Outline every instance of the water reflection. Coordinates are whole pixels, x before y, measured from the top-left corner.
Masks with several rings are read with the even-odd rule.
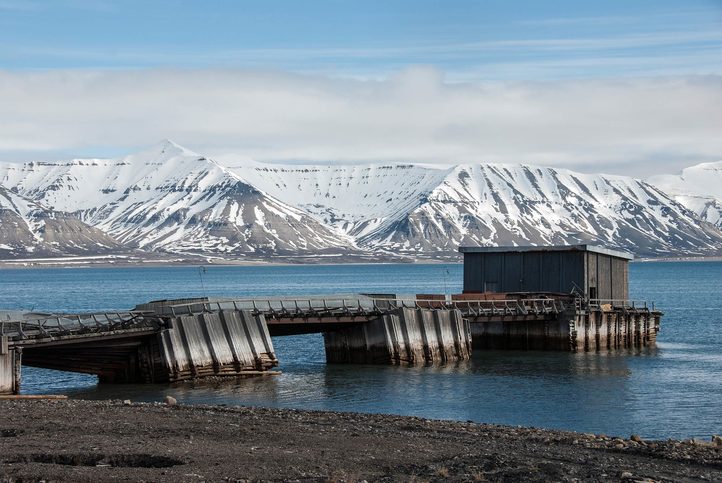
[[[633,298],[655,300],[665,313],[656,349],[607,353],[495,352],[475,351],[470,361],[449,366],[411,367],[326,365],[322,338],[317,335],[274,338],[282,375],[217,383],[188,383],[172,385],[97,385],[96,377],[24,367],[24,393],[64,393],[73,397],[129,399],[136,401],[159,401],[168,393],[183,402],[376,412],[599,432],[627,436],[633,432],[646,437],[703,437],[722,432],[722,297],[722,263],[670,264],[631,264],[630,287]],[[198,272],[184,268],[156,268],[152,269],[43,270],[5,271],[0,279],[0,297],[8,307],[35,307],[39,310],[125,308],[148,299],[197,294],[195,285],[188,282]],[[373,266],[267,267],[225,267],[208,271],[207,290],[217,295],[379,292],[419,293],[432,291],[443,283],[444,266],[381,265]],[[461,266],[450,265],[451,279],[461,281]]]
[[[136,401],[157,401],[169,393],[184,403],[272,406],[327,410],[395,413],[435,418],[529,425],[602,431],[608,428],[607,424],[597,424],[589,414],[610,414],[620,426],[629,423],[624,407],[627,400],[630,371],[625,354],[581,354],[493,351],[477,351],[470,361],[440,366],[409,367],[361,365],[325,364],[322,340],[318,335],[277,338],[277,351],[281,361],[291,361],[281,366],[281,375],[236,379],[219,382],[196,382],[167,385],[96,385],[89,378],[69,379],[65,376],[54,383],[53,388],[65,386],[65,391],[74,397],[128,399]],[[49,380],[38,373],[26,378],[26,389],[39,390],[29,385]]]

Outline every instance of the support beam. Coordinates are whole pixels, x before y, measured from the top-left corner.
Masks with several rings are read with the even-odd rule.
[[[263,314],[255,315],[250,311],[223,310],[219,312],[182,316],[172,319],[170,327],[161,331],[158,338],[160,362],[155,368],[154,380],[171,382],[211,376],[238,376],[247,373],[256,374],[260,371],[266,371],[278,365],[266,322]]]
[[[8,337],[0,337],[0,394],[18,394],[20,389],[21,367],[21,349],[17,349],[10,347]]]
[[[506,320],[493,320],[483,321],[478,319],[470,324],[474,348],[479,349],[506,350],[546,350],[580,352],[585,351],[604,351],[612,349],[640,348],[654,345],[659,327],[660,313],[645,311],[628,311],[624,309],[580,309],[571,308],[547,319],[525,320],[514,316]]]
[[[398,309],[371,322],[360,326],[324,333],[326,359],[330,363],[395,364],[417,364],[440,363],[469,359],[471,351],[471,341],[469,324],[458,310],[417,309],[405,308]]]

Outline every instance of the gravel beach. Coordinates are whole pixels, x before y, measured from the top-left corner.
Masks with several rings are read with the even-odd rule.
[[[263,408],[137,404],[126,401],[38,400],[0,400],[0,481],[240,481],[515,481],[722,481],[722,441],[644,441],[636,437],[618,438],[557,431],[381,415],[283,410]]]

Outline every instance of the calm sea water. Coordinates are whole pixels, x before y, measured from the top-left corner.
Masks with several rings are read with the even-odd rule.
[[[630,352],[574,354],[563,353],[475,351],[471,361],[452,366],[411,368],[378,366],[326,365],[321,335],[273,338],[283,375],[212,384],[148,385],[98,385],[96,377],[24,367],[24,393],[62,393],[81,398],[127,398],[137,401],[154,401],[171,394],[181,402],[390,413],[436,418],[565,429],[627,436],[633,432],[649,438],[708,437],[722,432],[722,262],[693,262],[689,263],[635,263],[630,266],[631,297],[655,301],[665,313],[656,349]],[[0,270],[0,308],[69,311],[125,309],[151,299],[207,295],[218,296],[295,295],[369,292],[406,294],[461,291],[462,267],[458,265],[331,265],[319,266],[209,267],[203,276],[194,267],[167,267]]]

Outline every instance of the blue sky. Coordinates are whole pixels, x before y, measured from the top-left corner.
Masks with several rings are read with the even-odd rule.
[[[356,76],[380,76],[410,64],[432,65],[444,70],[451,78],[518,79],[717,73],[722,65],[722,1],[614,1],[592,2],[568,1],[301,1],[144,1],[58,0],[45,2],[33,0],[0,0],[0,65],[6,69],[200,67],[264,68]]]
[[[264,161],[316,161],[527,162],[641,175],[656,170],[674,171],[689,164],[722,159],[722,0],[530,1],[212,1],[0,0],[0,160],[119,155],[166,138],[212,155],[236,154]]]

